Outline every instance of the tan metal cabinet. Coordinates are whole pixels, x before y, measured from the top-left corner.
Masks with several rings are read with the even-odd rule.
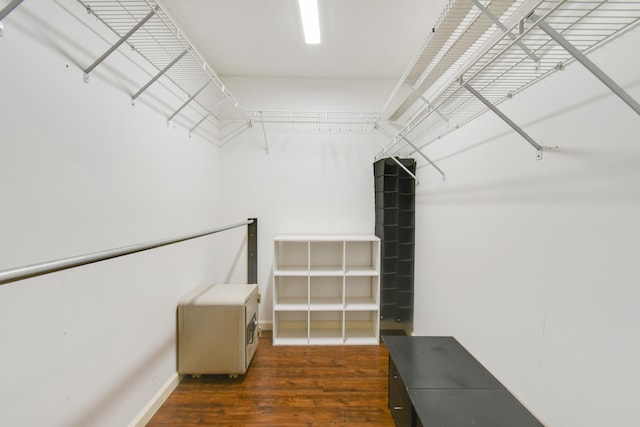
[[[246,373],[258,346],[258,307],[259,297],[257,284],[216,284],[199,287],[186,296],[181,302],[178,308],[178,373],[198,376],[202,374],[227,374],[231,377]]]

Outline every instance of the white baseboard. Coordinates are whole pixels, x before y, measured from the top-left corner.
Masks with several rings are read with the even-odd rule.
[[[259,325],[261,330],[272,330],[273,323],[272,321],[268,321],[262,320],[264,321],[260,321]]]
[[[182,378],[183,377],[176,372],[170,376],[170,377],[134,419],[129,423],[129,427],[144,427],[149,421],[179,384]]]

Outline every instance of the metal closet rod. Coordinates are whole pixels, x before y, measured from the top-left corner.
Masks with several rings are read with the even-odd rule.
[[[0,11],[0,21],[1,21],[7,16],[19,5],[24,1],[22,0],[12,0],[6,7],[1,10]]]
[[[249,219],[245,221],[188,235],[127,246],[98,252],[72,257],[14,268],[0,271],[0,285],[68,269],[115,258],[144,251],[209,235],[254,223],[256,219]]]

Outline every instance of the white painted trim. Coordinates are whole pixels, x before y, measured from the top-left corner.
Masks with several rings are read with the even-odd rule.
[[[259,322],[259,326],[261,330],[272,330],[273,324],[273,322],[269,320],[263,320]]]
[[[184,377],[176,372],[174,372],[165,383],[139,413],[129,424],[129,427],[144,427],[167,399]]]

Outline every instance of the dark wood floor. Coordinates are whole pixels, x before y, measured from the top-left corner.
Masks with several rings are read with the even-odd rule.
[[[181,426],[314,426],[394,426],[387,404],[387,388],[388,354],[383,344],[376,346],[272,346],[270,331],[264,331],[260,340],[258,351],[246,375],[231,380],[225,375],[211,375],[196,379],[187,376],[146,426],[152,427]]]

